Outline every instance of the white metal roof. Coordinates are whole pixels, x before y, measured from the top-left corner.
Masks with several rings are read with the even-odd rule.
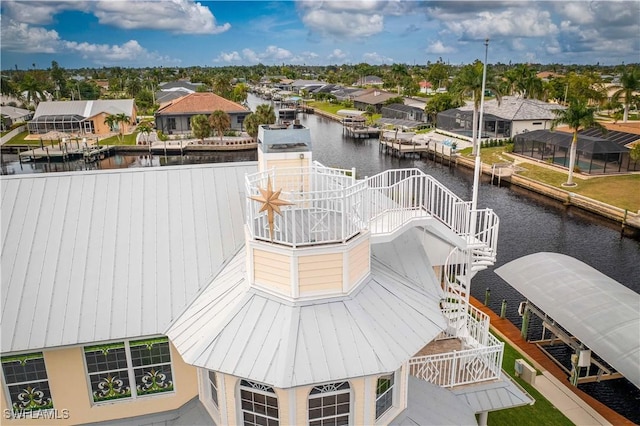
[[[244,243],[244,175],[257,171],[256,163],[228,163],[197,166],[128,169],[124,170],[25,175],[1,178],[1,331],[1,349],[3,353],[150,335],[162,333],[168,326],[212,279],[226,260],[232,257]]]
[[[494,411],[532,404],[536,401],[515,383],[504,371],[500,380],[483,383],[478,383],[471,386],[464,386],[451,389],[451,392],[461,401],[470,406],[475,413],[487,411]]]
[[[474,410],[467,404],[449,390],[410,375],[408,375],[408,385],[407,408],[388,424],[392,426],[460,425],[476,425],[477,423]]]
[[[556,253],[541,252],[522,257],[497,268],[495,272],[523,295],[591,349],[638,387],[640,387],[640,295],[586,264],[572,257]]]
[[[116,99],[114,100],[89,100],[67,101],[47,101],[39,103],[34,114],[34,118],[51,115],[79,115],[87,118],[103,112],[113,114],[124,113],[128,115],[132,113],[134,106],[134,99]]]
[[[419,266],[430,267],[424,251],[414,250],[418,245],[405,244],[410,235],[387,244],[388,252],[406,247],[403,254],[407,259],[404,265],[390,267],[373,258],[371,276],[350,296],[294,303],[252,288],[246,281],[246,256],[242,251],[233,259],[176,322],[166,332],[187,363],[283,388],[394,371],[445,328],[446,324],[438,306],[441,294],[436,284],[424,279],[419,283],[409,279]],[[412,261],[414,270],[405,268]]]

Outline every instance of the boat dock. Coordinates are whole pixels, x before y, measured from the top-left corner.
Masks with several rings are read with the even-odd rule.
[[[64,161],[82,158],[87,162],[91,162],[99,160],[109,155],[115,150],[115,146],[103,145],[105,146],[83,144],[71,142],[61,142],[56,145],[45,146],[21,152],[18,155],[20,161],[36,161],[40,160],[55,161]]]
[[[343,133],[349,137],[358,139],[363,138],[361,139],[373,138],[378,137],[380,133],[380,129],[373,127],[366,126],[360,125],[352,125],[343,123]]]

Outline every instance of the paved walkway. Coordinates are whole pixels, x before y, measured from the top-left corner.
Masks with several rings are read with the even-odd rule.
[[[576,387],[570,385],[566,373],[534,344],[528,342],[521,337],[519,329],[508,320],[501,318],[475,298],[470,298],[474,306],[490,316],[490,321],[493,331],[506,341],[523,355],[526,360],[542,373],[536,376],[534,387],[559,410],[576,425],[633,425],[635,424]]]

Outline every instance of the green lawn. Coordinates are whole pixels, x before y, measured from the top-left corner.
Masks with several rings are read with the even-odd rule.
[[[488,418],[488,425],[493,426],[513,426],[511,425],[525,426],[529,425],[534,426],[542,425],[567,426],[574,425],[571,421],[539,393],[536,389],[519,378],[515,377],[514,370],[514,364],[516,359],[524,357],[515,349],[505,342],[504,356],[502,365],[504,370],[535,399],[534,405],[520,407],[512,409],[493,412],[489,413]]]
[[[640,175],[614,175],[594,177],[583,180],[579,174],[574,174],[574,180],[578,185],[570,190],[571,192],[585,196],[622,209],[627,209],[633,212],[640,210]],[[522,162],[518,165],[526,170],[517,174],[558,188],[567,189],[561,186],[567,179],[568,173],[560,169],[556,170],[526,162]],[[501,147],[481,148],[481,161],[486,164],[513,162],[513,158],[505,155],[505,146]],[[471,147],[460,151],[460,155],[471,156]]]

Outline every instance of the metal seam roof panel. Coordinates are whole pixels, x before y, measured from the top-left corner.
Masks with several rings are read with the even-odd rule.
[[[2,239],[1,270],[2,275],[1,352],[6,353],[161,334],[168,326],[211,280],[227,259],[235,254],[244,241],[244,175],[257,171],[256,163],[226,163],[218,164],[12,176],[1,177]]]

